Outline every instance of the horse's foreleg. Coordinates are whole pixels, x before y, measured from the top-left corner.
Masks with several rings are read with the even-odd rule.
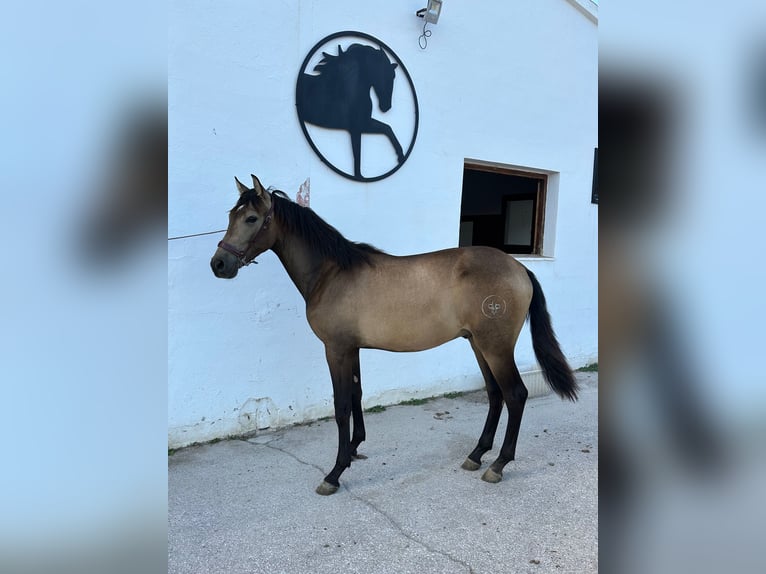
[[[326,355],[332,380],[334,395],[335,418],[338,429],[338,452],[335,466],[316,490],[317,494],[327,495],[332,494],[339,489],[339,478],[342,473],[351,463],[350,420],[352,401],[352,383],[354,360],[354,351],[339,351],[326,347]]]
[[[361,131],[352,131],[348,133],[350,133],[354,163],[354,177],[361,177]]]
[[[398,162],[401,163],[404,161],[404,157],[403,150],[391,127],[389,125],[377,120],[371,118],[363,131],[366,133],[378,133],[386,135],[390,141],[397,155]]]
[[[352,380],[351,403],[353,422],[353,432],[351,442],[351,456],[355,459],[364,459],[368,457],[361,455],[357,452],[358,445],[365,440],[366,436],[363,418],[363,413],[361,401],[362,397],[361,375],[360,371],[359,352],[357,349],[354,357],[352,373]]]

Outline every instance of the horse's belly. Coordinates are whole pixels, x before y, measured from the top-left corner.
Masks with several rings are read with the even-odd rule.
[[[361,347],[403,352],[429,349],[440,345],[459,336],[461,332],[459,325],[442,317],[432,317],[412,315],[401,315],[397,314],[374,318],[362,319],[359,324],[359,338]]]

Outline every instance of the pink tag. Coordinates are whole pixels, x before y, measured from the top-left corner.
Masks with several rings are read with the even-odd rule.
[[[296,196],[296,203],[302,206],[306,207],[310,207],[310,178],[307,178],[304,182],[300,187],[298,192]]]

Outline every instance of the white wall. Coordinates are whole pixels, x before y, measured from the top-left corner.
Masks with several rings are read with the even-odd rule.
[[[393,254],[407,254],[457,246],[463,161],[472,158],[555,172],[550,181],[558,190],[553,258],[523,260],[540,278],[563,350],[576,368],[597,357],[597,207],[590,204],[593,150],[597,145],[597,27],[566,0],[539,0],[532,2],[446,1],[425,52],[417,44],[423,21],[413,15],[425,0],[369,3],[336,0],[220,3],[175,1],[170,4],[169,65],[169,237],[225,228],[227,212],[236,199],[233,176],[248,182],[250,173],[294,197],[302,181],[311,178],[311,207],[350,239],[369,242]],[[230,281],[214,278],[208,263],[222,234],[169,241],[169,335],[168,353],[169,445],[173,447],[270,426],[280,426],[332,414],[332,390],[322,348],[305,321],[304,302],[271,251]],[[356,30],[376,36],[395,51],[412,75],[421,107],[418,139],[409,160],[393,176],[375,183],[355,183],[334,173],[316,157],[301,133],[294,106],[295,81],[304,56],[323,37],[341,30]],[[480,387],[482,382],[469,346],[460,339],[428,352],[407,354],[361,351],[365,406]],[[515,353],[521,371],[536,369],[526,326]]]

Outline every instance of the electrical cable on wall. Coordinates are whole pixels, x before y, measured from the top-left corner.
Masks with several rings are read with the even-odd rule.
[[[427,29],[428,22],[424,22],[423,33],[419,36],[418,41],[420,47],[423,51],[427,48],[428,38],[432,35],[432,31]]]

